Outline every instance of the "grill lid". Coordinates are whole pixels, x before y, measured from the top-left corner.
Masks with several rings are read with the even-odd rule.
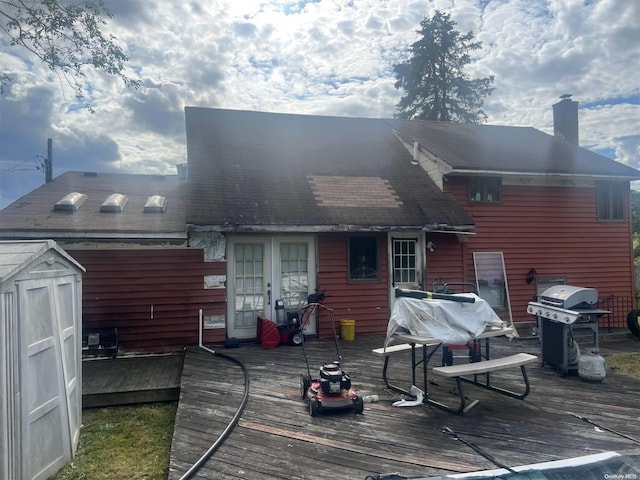
[[[592,288],[567,285],[556,285],[549,288],[543,292],[540,298],[540,302],[546,304],[566,309],[581,308],[595,308],[598,301],[598,293],[596,289]]]

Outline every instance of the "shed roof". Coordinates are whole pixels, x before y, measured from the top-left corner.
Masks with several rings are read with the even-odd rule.
[[[84,268],[75,260],[63,250],[57,246],[53,240],[40,240],[36,241],[0,241],[0,285],[18,273],[29,264],[49,251],[55,251],[57,255],[64,259],[80,271],[84,271]]]
[[[180,181],[177,176],[168,176],[102,173],[66,172],[24,196],[0,211],[0,237],[7,238],[113,238],[186,239],[185,210],[183,196],[184,181]],[[56,211],[53,206],[71,192],[85,194],[88,199],[75,211]],[[112,193],[127,195],[126,207],[119,213],[101,211],[101,206]],[[161,213],[144,213],[144,205],[151,195],[161,195],[167,198],[166,212]]]
[[[423,228],[429,229],[473,230],[473,220],[451,196],[442,192],[420,167],[411,163],[411,155],[398,139],[387,120],[269,113],[186,107],[189,190],[187,204],[187,223],[197,226],[210,226],[230,230],[267,229],[273,231],[292,228],[303,231]]]

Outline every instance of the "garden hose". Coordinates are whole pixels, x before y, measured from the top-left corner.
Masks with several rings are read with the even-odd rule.
[[[241,361],[237,359],[222,353],[216,352],[207,348],[200,344],[200,347],[213,355],[237,364],[242,368],[244,374],[245,382],[244,394],[240,405],[231,421],[217,439],[210,447],[189,469],[179,480],[186,480],[190,478],[204,465],[217,449],[221,446],[237,424],[247,404],[249,396],[249,374],[247,368]]]

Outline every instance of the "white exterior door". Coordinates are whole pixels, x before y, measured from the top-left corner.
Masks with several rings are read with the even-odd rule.
[[[425,247],[425,237],[423,232],[417,232],[413,233],[394,233],[389,235],[389,249],[391,288],[390,291],[390,305],[392,308],[395,298],[395,288],[412,289],[424,289],[424,281],[426,268],[424,251]]]
[[[256,337],[257,317],[262,317],[276,321],[276,299],[283,299],[286,310],[292,311],[297,310],[306,303],[309,293],[315,290],[315,241],[313,236],[237,236],[229,238],[228,247],[228,300],[227,333],[229,337],[244,339]],[[310,325],[306,332],[310,334],[316,333],[316,325]]]

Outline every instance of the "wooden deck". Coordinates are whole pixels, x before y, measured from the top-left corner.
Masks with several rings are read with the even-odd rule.
[[[215,479],[363,479],[369,475],[398,473],[406,477],[426,477],[496,468],[494,464],[462,442],[442,432],[444,425],[506,466],[513,466],[570,458],[608,451],[630,454],[640,452],[640,445],[606,429],[640,440],[640,380],[610,371],[603,382],[589,383],[576,376],[559,377],[553,368],[537,362],[526,367],[532,386],[531,394],[524,400],[513,399],[468,385],[465,391],[470,400],[478,399],[480,403],[464,415],[454,415],[431,406],[397,408],[391,405],[399,396],[386,390],[382,378],[382,359],[372,354],[370,349],[382,346],[384,336],[361,336],[352,342],[341,342],[344,366],[360,395],[379,394],[380,402],[365,404],[364,416],[346,412],[310,416],[307,402],[302,400],[299,383],[300,375],[306,371],[302,348],[283,346],[268,351],[255,344],[243,344],[239,348],[219,351],[243,362],[251,375],[249,401],[236,427],[221,446],[192,478]],[[210,447],[231,420],[242,399],[244,388],[242,369],[235,364],[196,347],[186,352],[171,455],[169,480],[179,479]],[[492,357],[522,352],[540,355],[540,344],[538,339],[499,340],[492,341]],[[601,354],[640,352],[640,342],[628,333],[600,337]],[[335,349],[331,340],[307,341],[307,350],[314,377],[320,364],[335,359]],[[389,369],[390,377],[406,385],[411,384],[407,369],[409,352],[393,356]],[[455,403],[456,397],[450,392],[451,380],[438,378],[439,385],[430,386],[430,393],[434,398]],[[519,368],[511,372],[495,372],[492,377],[494,382],[515,380],[519,374]],[[605,428],[598,428],[570,413],[586,418]]]

